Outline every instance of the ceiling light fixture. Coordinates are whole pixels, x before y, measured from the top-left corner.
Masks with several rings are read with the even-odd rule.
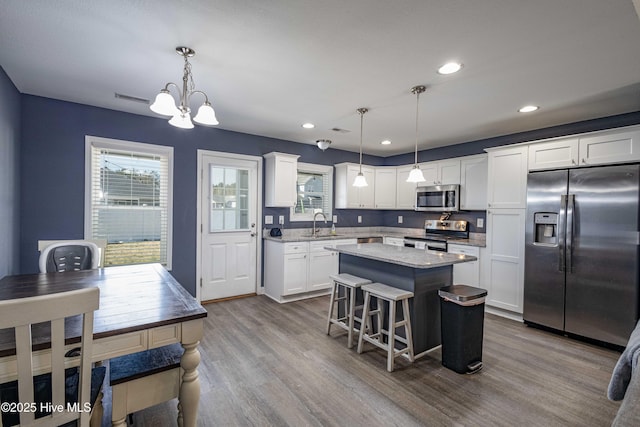
[[[518,111],[522,113],[526,113],[535,111],[539,109],[539,107],[537,106],[532,105],[528,105],[519,109]]]
[[[418,165],[417,160],[418,129],[419,107],[419,98],[420,94],[427,90],[425,86],[419,85],[421,86],[416,86],[411,89],[411,93],[416,94],[416,103],[415,140],[415,159],[414,166],[410,172],[406,182],[417,183],[426,181],[421,170]]]
[[[356,110],[360,115],[360,158],[359,163],[360,167],[359,172],[354,180],[353,185],[355,187],[364,187],[369,186],[362,172],[362,152],[363,130],[363,117],[366,112],[368,112],[368,108],[360,108]]]
[[[463,65],[460,63],[454,62],[450,62],[443,65],[438,69],[438,73],[444,75],[452,74],[459,71],[461,69]]]
[[[320,140],[316,140],[316,143],[317,147],[323,151],[324,151],[329,147],[332,142],[331,140],[325,139],[318,139]]]
[[[385,145],[390,145],[392,142],[389,140],[384,140],[380,142],[382,143],[380,144]]]
[[[199,90],[195,90],[190,64],[188,58],[195,55],[195,51],[187,47],[176,47],[176,52],[184,58],[183,83],[181,92],[179,86],[169,81],[156,97],[154,103],[149,107],[152,111],[158,114],[166,116],[172,116],[168,123],[174,126],[186,129],[192,129],[194,126],[191,120],[191,110],[189,106],[189,102],[192,95],[199,93],[205,97],[205,102],[199,107],[198,112],[193,119],[196,123],[209,126],[218,125],[219,123],[215,115],[215,112],[205,93]],[[175,86],[180,96],[180,101],[179,106],[176,106],[175,101],[169,90],[169,86]]]
[[[307,123],[309,122],[302,124],[301,126],[306,129],[311,129],[315,128],[315,125],[312,123]]]

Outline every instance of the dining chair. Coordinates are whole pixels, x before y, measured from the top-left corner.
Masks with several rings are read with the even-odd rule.
[[[97,245],[92,242],[81,240],[70,240],[50,244],[42,250],[39,260],[39,268],[41,273],[74,271],[92,269],[98,268],[100,263],[100,251]]]
[[[104,366],[92,368],[91,363],[93,336],[93,316],[99,305],[99,288],[93,287],[45,295],[0,301],[0,329],[14,329],[16,348],[17,380],[0,385],[0,401],[10,408],[23,409],[19,412],[2,411],[2,426],[22,425],[65,426],[100,426],[103,412],[101,394],[106,370]],[[50,351],[44,355],[35,353],[32,348],[32,328],[42,328],[43,321],[50,325],[51,344]],[[81,321],[81,342],[73,347],[74,353],[65,350],[65,320],[70,323]],[[38,361],[45,360],[42,367]]]

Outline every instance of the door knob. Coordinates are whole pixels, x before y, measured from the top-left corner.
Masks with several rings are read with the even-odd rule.
[[[258,234],[254,232],[253,232],[249,235],[252,237],[254,237]]]

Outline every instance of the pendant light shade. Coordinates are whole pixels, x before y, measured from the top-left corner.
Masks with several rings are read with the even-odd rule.
[[[368,112],[368,108],[360,108],[356,110],[360,115],[360,159],[359,163],[360,167],[358,174],[354,180],[353,185],[355,187],[367,187],[368,184],[362,172],[362,152],[363,130],[363,117],[366,112]]]
[[[415,183],[426,182],[422,172],[417,163],[417,155],[418,133],[419,106],[419,98],[420,94],[426,90],[426,86],[416,86],[411,89],[412,93],[416,94],[416,109],[415,132],[415,155],[414,166],[409,175],[406,182]]]

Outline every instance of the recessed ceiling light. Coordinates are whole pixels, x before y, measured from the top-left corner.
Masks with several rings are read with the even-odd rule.
[[[454,73],[458,71],[464,66],[460,63],[454,62],[450,62],[443,65],[438,69],[438,73],[441,74],[445,75]]]
[[[385,140],[381,141],[381,144],[384,145],[390,145],[391,143],[391,141],[389,140]]]
[[[301,125],[303,126],[302,127],[306,129],[312,129],[316,126],[312,123],[305,123]]]
[[[539,108],[538,106],[530,105],[522,107],[518,110],[519,112],[524,113],[532,112],[538,110]]]

